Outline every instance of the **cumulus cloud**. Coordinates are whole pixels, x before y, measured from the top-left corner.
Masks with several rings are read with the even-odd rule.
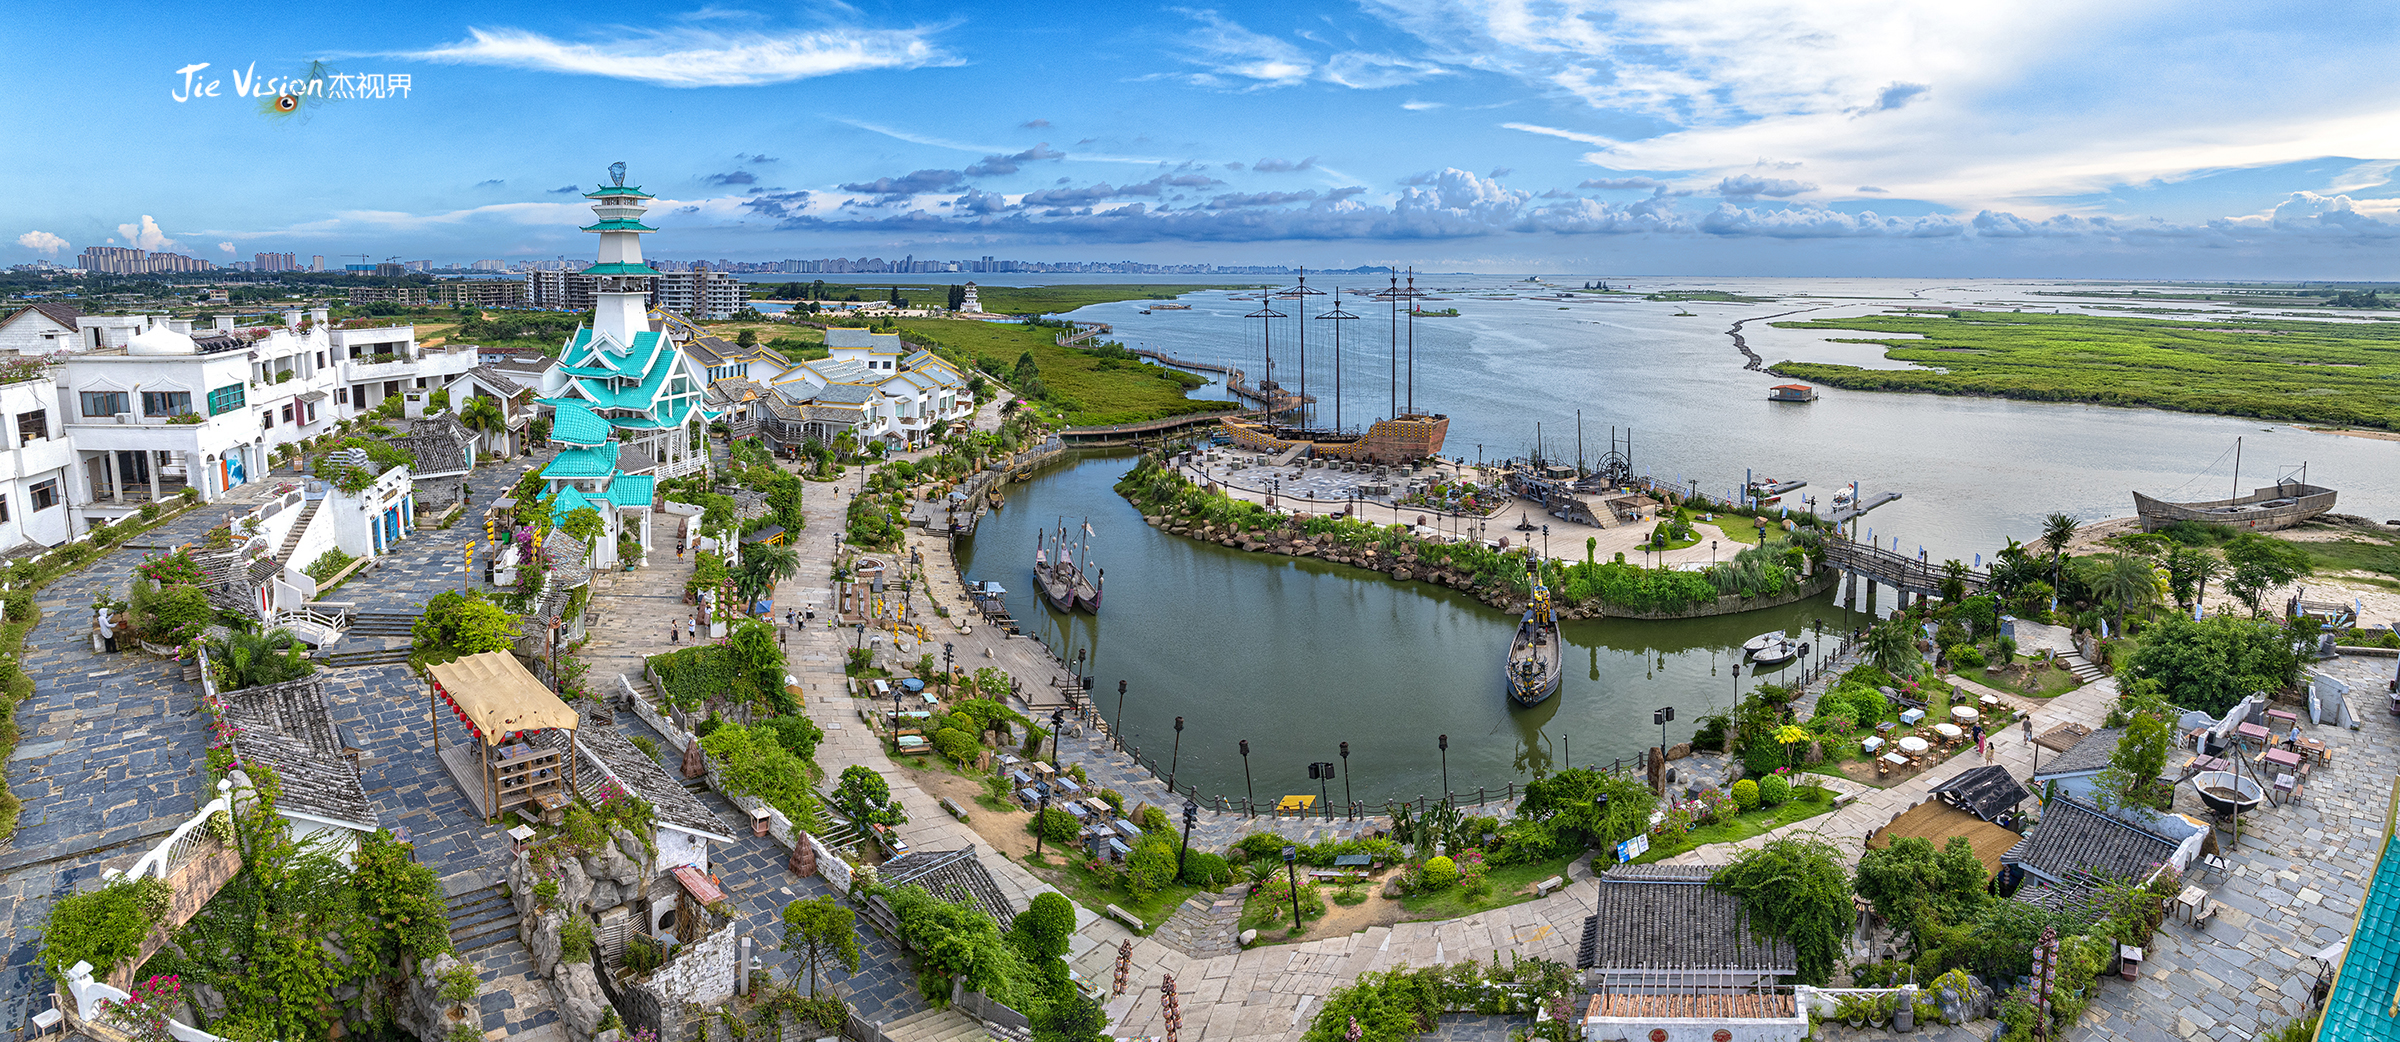
[[[1043,160],[1059,160],[1065,158],[1065,153],[1050,149],[1046,141],[1021,152],[1005,155],[998,154],[988,155],[965,169],[964,174],[971,177],[1006,175],[1016,173],[1024,163]]]
[[[780,219],[798,216],[805,212],[811,193],[804,191],[756,192],[749,198],[742,201],[742,206],[746,211],[770,218]]]
[[[1587,179],[1581,182],[1577,187],[1582,190],[1620,190],[1653,189],[1663,187],[1663,182],[1647,177],[1636,176],[1632,177]]]
[[[1719,194],[1732,198],[1746,198],[1760,196],[1783,198],[1815,190],[1818,186],[1812,183],[1780,178],[1763,178],[1752,175],[1736,175],[1723,178],[1716,187]]]
[[[870,182],[844,183],[839,186],[842,191],[883,197],[884,201],[891,201],[916,195],[953,190],[961,186],[964,179],[960,171],[937,169],[921,169],[899,178],[882,177]]]
[[[747,171],[736,170],[708,175],[702,179],[702,183],[720,186],[745,185],[755,184],[757,180],[755,175]]]
[[[53,257],[69,247],[68,240],[51,232],[35,230],[24,233],[17,237],[18,244],[27,249]]]
[[[1910,218],[1880,216],[1870,211],[1853,214],[1812,207],[1773,209],[1735,207],[1730,203],[1721,203],[1697,222],[1697,230],[1715,236],[1761,236],[1786,239],[1868,237],[1947,237],[1967,234],[1969,225],[1945,214]]]
[[[163,233],[153,216],[144,214],[138,223],[119,224],[117,228],[120,237],[131,247],[150,251],[179,249],[181,245]]]
[[[223,241],[216,244],[217,248],[223,253],[229,256],[235,255],[236,251],[235,243],[228,241]]]
[[[671,87],[752,86],[775,84],[848,72],[959,64],[959,60],[932,43],[933,28],[916,27],[905,29],[845,28],[774,33],[724,33],[694,29],[633,33],[614,39],[572,43],[526,30],[469,28],[467,39],[403,56],[429,61],[497,66],[625,79]]]

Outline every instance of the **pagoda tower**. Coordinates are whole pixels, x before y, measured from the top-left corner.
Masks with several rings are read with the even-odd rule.
[[[600,234],[597,263],[583,272],[593,277],[596,301],[593,331],[613,341],[622,350],[631,346],[637,333],[649,331],[648,311],[654,279],[661,275],[644,261],[639,236],[657,230],[641,222],[652,196],[635,187],[625,185],[626,164],[618,162],[609,166],[610,184],[586,195],[599,222],[579,230]]]

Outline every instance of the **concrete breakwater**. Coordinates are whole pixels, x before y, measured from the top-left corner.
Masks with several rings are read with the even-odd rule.
[[[1409,541],[1389,549],[1376,545],[1360,547],[1348,544],[1332,533],[1311,534],[1291,528],[1245,528],[1145,512],[1145,523],[1166,533],[1251,552],[1320,560],[1382,572],[1400,582],[1421,581],[1456,589],[1510,615],[1527,610],[1529,596],[1514,589],[1486,582],[1475,572],[1424,558]],[[1672,612],[1640,612],[1599,601],[1578,605],[1558,604],[1557,613],[1563,619],[1621,618],[1634,619],[1690,619],[1777,607],[1817,596],[1832,586],[1839,576],[1831,570],[1822,570],[1781,594],[1755,597],[1729,595]]]

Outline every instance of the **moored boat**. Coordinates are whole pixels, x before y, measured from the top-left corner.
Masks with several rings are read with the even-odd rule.
[[[1043,536],[1038,536],[1035,558],[1035,575],[1045,601],[1060,611],[1082,610],[1096,615],[1101,601],[1101,580],[1105,570],[1096,570],[1090,575],[1086,574],[1089,539],[1093,531],[1087,520],[1082,526],[1083,541],[1079,549],[1087,558],[1078,562],[1078,548],[1069,548],[1063,519],[1056,532],[1048,536],[1049,544],[1044,546]]]
[[[1745,655],[1754,656],[1771,648],[1778,643],[1785,641],[1785,634],[1779,630],[1757,635],[1744,642],[1742,646]]]
[[[2274,485],[2255,489],[2252,494],[2230,499],[2179,503],[2160,500],[2135,491],[2132,495],[2143,530],[2154,531],[2182,520],[2221,524],[2249,531],[2270,531],[2293,526],[2332,510],[2338,491],[2297,481],[2280,481]]]
[[[1528,568],[1532,589],[1532,600],[1513,639],[1504,673],[1510,699],[1519,706],[1535,706],[1558,692],[1563,672],[1563,644],[1548,590],[1540,578],[1538,558],[1528,558]]]

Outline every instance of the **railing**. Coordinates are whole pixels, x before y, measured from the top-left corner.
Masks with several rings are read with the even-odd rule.
[[[199,809],[197,814],[183,823],[134,863],[123,877],[128,881],[146,878],[165,878],[175,869],[190,861],[193,852],[213,834],[202,831],[210,817],[218,811],[232,814],[231,781],[225,780],[218,783],[219,795]]]
[[[266,628],[288,627],[296,623],[310,624],[328,628],[338,635],[346,629],[347,621],[343,615],[337,614],[330,616],[305,608],[276,612],[267,621]]]

